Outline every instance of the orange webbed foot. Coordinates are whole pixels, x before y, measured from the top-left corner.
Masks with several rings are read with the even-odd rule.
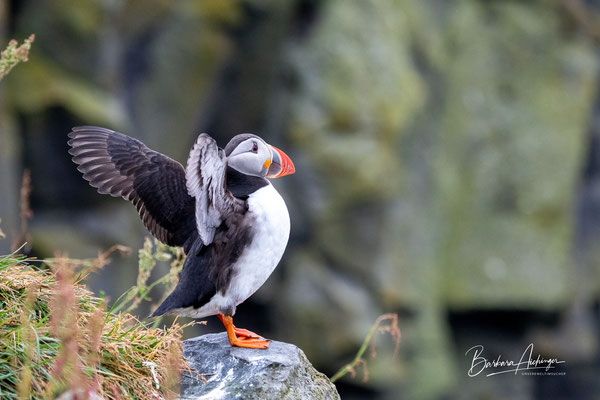
[[[232,341],[230,338],[230,343],[232,346],[245,348],[262,349],[267,349],[271,343],[267,340],[263,340],[247,338],[244,339],[236,338]]]
[[[253,339],[264,339],[263,337],[251,331],[245,329],[239,328],[238,328],[234,326],[234,333],[237,335],[235,336]]]
[[[262,349],[268,349],[270,342],[253,332],[245,329],[237,328],[233,325],[233,321],[231,316],[226,316],[218,313],[217,315],[223,323],[227,331],[229,341],[232,346],[247,348]]]

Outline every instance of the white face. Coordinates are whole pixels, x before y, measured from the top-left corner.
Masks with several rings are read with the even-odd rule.
[[[244,174],[261,177],[266,177],[270,165],[272,160],[272,154],[270,148],[264,141],[257,137],[252,137],[242,142],[232,151],[228,157],[228,165],[231,167]]]

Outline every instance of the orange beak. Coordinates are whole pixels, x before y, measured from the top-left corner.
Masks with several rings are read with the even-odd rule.
[[[267,173],[267,178],[276,178],[292,174],[296,171],[293,163],[291,160],[284,152],[273,146],[269,145],[272,151],[272,155],[273,155],[271,164]]]

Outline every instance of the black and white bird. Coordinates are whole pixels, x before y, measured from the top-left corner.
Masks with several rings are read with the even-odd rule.
[[[70,154],[84,178],[101,193],[124,198],[134,204],[146,228],[158,239],[168,245],[184,247],[186,258],[177,286],[151,316],[170,313],[197,318],[217,315],[225,325],[231,346],[255,348],[268,348],[269,342],[253,332],[235,327],[232,318],[238,305],[244,301],[263,285],[279,262],[287,245],[290,229],[289,213],[283,199],[267,179],[284,176],[295,172],[293,163],[285,153],[252,134],[240,134],[231,139],[224,150],[219,148],[214,139],[205,134],[199,135],[189,154],[186,168],[172,159],[145,146],[141,141],[105,128],[85,126],[73,128],[69,135]]]

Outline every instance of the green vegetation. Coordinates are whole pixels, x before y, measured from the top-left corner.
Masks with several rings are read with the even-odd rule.
[[[367,363],[364,357],[366,350],[370,347],[371,358],[374,358],[376,354],[375,350],[374,339],[376,333],[388,333],[393,339],[395,344],[394,353],[394,357],[397,357],[401,339],[401,332],[398,326],[398,314],[383,314],[377,318],[375,322],[369,331],[362,344],[352,361],[339,369],[331,378],[331,382],[335,382],[339,379],[348,374],[355,378],[357,374],[356,369],[358,368],[362,369],[363,382],[368,382],[368,374]]]
[[[11,69],[21,62],[27,62],[29,51],[36,36],[32,34],[24,41],[22,45],[18,46],[18,42],[15,40],[11,40],[5,50],[0,53],[0,80],[9,73]]]
[[[184,258],[184,254],[181,248],[170,247],[156,240],[152,240],[146,236],[143,248],[139,250],[138,254],[139,258],[139,264],[138,275],[136,285],[132,287],[123,295],[118,304],[113,307],[112,311],[117,312],[122,310],[127,313],[132,313],[142,301],[151,300],[148,296],[153,288],[159,285],[165,285],[165,297],[173,290],[177,283],[178,279],[178,275],[183,265]],[[148,286],[147,282],[151,273],[158,261],[171,261],[169,273],[158,279]]]
[[[38,263],[21,255],[11,254],[0,258],[0,399],[51,399],[66,391],[88,395],[95,393],[106,399],[133,398],[175,398],[181,371],[189,369],[182,356],[181,337],[183,327],[175,323],[170,328],[162,329],[147,326],[130,314],[114,311],[125,308],[131,312],[140,301],[147,299],[148,288],[144,283],[157,260],[173,259],[172,270],[158,282],[172,281],[181,264],[182,256],[175,250],[169,250],[163,245],[153,245],[149,239],[140,251],[140,277],[137,285],[120,299],[110,312],[105,311],[104,300],[94,296],[80,282],[88,272],[109,262],[107,251],[94,260],[74,260],[61,256],[44,262],[50,269],[40,267]]]

